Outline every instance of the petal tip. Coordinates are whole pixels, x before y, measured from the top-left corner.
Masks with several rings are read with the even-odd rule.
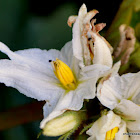
[[[9,50],[8,45],[7,47],[4,43],[0,42],[0,51],[2,51],[2,52],[7,54],[6,51],[7,53],[10,49]]]
[[[87,8],[85,4],[84,4],[80,7],[79,14],[80,16],[81,14],[84,15],[87,13]]]
[[[86,8],[86,6],[84,2],[81,7],[82,8]]]

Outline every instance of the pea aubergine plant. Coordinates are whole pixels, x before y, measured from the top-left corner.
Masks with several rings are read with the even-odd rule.
[[[49,49],[51,50],[31,49],[21,50],[14,52],[9,49],[6,45],[1,42],[0,45],[0,51],[6,54],[10,59],[4,59],[0,60],[0,82],[6,85],[17,89],[21,93],[27,96],[38,100],[39,101],[45,101],[45,104],[43,108],[43,113],[44,117],[40,124],[40,128],[42,129],[41,134],[53,137],[60,136],[59,140],[71,138],[79,140],[83,139],[94,140],[140,140],[140,81],[139,62],[135,61],[140,59],[140,44],[139,39],[140,35],[137,30],[140,30],[138,20],[135,20],[135,27],[131,25],[132,21],[134,19],[133,15],[139,14],[140,6],[133,4],[130,1],[124,0],[117,14],[122,12],[129,6],[129,1],[133,8],[131,18],[128,14],[129,22],[128,24],[123,21],[123,17],[116,15],[115,19],[106,34],[107,39],[113,44],[113,48],[109,43],[99,32],[107,25],[104,23],[100,23],[96,24],[96,20],[94,17],[98,12],[96,9],[88,12],[85,4],[82,5],[77,16],[70,16],[68,19],[68,24],[72,29],[73,34],[72,41],[70,41],[64,45],[61,50]],[[129,72],[136,72],[134,73],[127,73]],[[139,3],[136,0],[135,3]],[[118,23],[114,21],[119,21]]]

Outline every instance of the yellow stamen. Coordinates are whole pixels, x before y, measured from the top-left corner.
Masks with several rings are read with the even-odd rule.
[[[106,139],[104,140],[111,140],[111,130],[110,130],[108,131],[107,131],[106,135]]]
[[[114,140],[115,136],[115,135],[118,131],[118,127],[116,127],[111,130],[107,131],[105,140]]]
[[[113,140],[115,137],[115,135],[118,131],[118,127],[116,127],[112,129],[111,140]]]
[[[56,76],[65,88],[69,90],[72,90],[76,88],[76,80],[71,70],[65,63],[60,60],[56,58],[56,61],[51,62],[53,66],[54,70],[54,72]]]

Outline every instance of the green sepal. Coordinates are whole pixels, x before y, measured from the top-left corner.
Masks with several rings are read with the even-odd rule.
[[[66,133],[60,137],[59,138],[58,140],[67,140],[69,137],[70,139],[70,137],[78,128],[79,127],[75,127],[75,128]]]
[[[80,135],[81,135],[90,128],[91,128],[94,122],[91,123],[85,126],[84,127],[79,134]]]

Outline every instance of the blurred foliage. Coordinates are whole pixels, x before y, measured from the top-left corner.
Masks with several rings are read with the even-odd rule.
[[[114,48],[114,51],[118,45],[118,44],[120,40],[120,36],[119,29],[120,25],[125,24],[130,26],[134,28],[136,37],[137,41],[136,39],[135,49],[133,53],[131,55],[128,63],[122,66],[120,70],[120,73],[135,72],[139,71],[140,67],[140,33],[140,0],[123,0],[122,4],[121,4],[119,9],[111,25],[106,34],[106,36],[108,40]]]
[[[136,37],[140,43],[140,23],[136,23],[138,24],[135,26],[135,33]]]
[[[70,40],[71,40],[71,27],[70,29],[67,25],[67,21],[68,15],[74,14],[74,12],[73,10],[75,6],[72,4],[65,4],[65,5],[58,7],[55,12],[51,13],[49,16],[45,17],[41,17],[33,16],[29,17],[25,24],[24,25],[20,33],[20,38],[19,38],[17,43],[15,44],[22,44],[22,48],[25,48],[27,45],[33,47],[38,47],[44,49],[49,49],[53,48],[60,49],[64,44]],[[62,36],[65,35],[65,37]],[[62,39],[63,37],[63,41]]]
[[[106,34],[106,36],[108,40],[114,48],[117,46],[120,38],[119,31],[119,27],[121,24],[125,24],[130,26],[134,28],[135,28],[136,24],[140,21],[139,16],[140,18],[140,0],[123,0],[122,4],[121,4],[119,9],[111,25]]]

